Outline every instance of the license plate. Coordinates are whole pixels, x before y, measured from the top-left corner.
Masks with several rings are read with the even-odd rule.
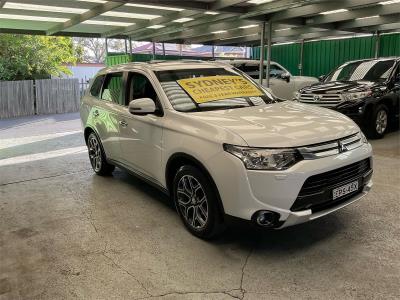
[[[356,191],[358,190],[358,181],[355,181],[337,188],[333,189],[333,200],[339,198]]]

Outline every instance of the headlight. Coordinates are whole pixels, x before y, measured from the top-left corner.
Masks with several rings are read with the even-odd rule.
[[[294,95],[295,100],[300,100],[301,93],[299,92],[295,92]]]
[[[355,101],[366,97],[370,95],[371,95],[372,92],[370,90],[368,91],[353,93],[346,93],[342,96],[344,96],[344,100],[349,101]]]
[[[224,144],[224,150],[241,159],[247,169],[254,170],[285,170],[289,168],[295,164],[302,159],[301,155],[299,153],[296,149],[270,149],[254,148]]]

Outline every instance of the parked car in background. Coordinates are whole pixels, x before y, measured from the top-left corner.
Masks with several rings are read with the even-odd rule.
[[[314,77],[302,76],[294,76],[286,69],[281,65],[275,62],[271,62],[270,67],[270,84],[269,88],[276,97],[283,100],[293,100],[295,96],[295,92],[304,87],[310,85],[314,83],[318,83],[318,79]],[[237,59],[233,60],[220,60],[223,62],[228,63],[249,75],[254,79],[259,80],[260,62],[256,60],[244,60]],[[265,65],[265,70],[264,74],[266,74],[266,62]],[[264,85],[265,85],[265,80],[263,81]]]
[[[110,174],[118,166],[140,177],[170,195],[185,226],[192,234],[207,239],[222,231],[230,218],[239,218],[263,227],[278,229],[319,218],[357,201],[367,194],[372,185],[372,149],[356,124],[344,115],[330,110],[288,101],[279,102],[267,91],[248,76],[230,65],[214,62],[186,61],[132,63],[110,67],[100,71],[82,100],[80,112],[90,159],[94,172],[100,175]],[[158,221],[163,224],[163,216],[154,211]]]
[[[348,62],[333,70],[329,75],[321,77],[321,82],[312,86],[306,87],[300,90],[296,95],[296,99],[300,102],[330,108],[340,112],[348,116],[361,126],[368,136],[372,138],[382,138],[390,125],[398,127],[400,108],[400,57],[394,58],[385,58],[360,60]]]

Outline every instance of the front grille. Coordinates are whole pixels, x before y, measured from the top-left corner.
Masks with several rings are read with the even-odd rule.
[[[338,94],[301,94],[299,99],[299,103],[300,102],[308,104],[313,104],[326,107],[332,107],[336,106],[343,101],[342,95]]]
[[[322,143],[306,146],[299,148],[300,152],[305,159],[312,159],[324,157],[332,155],[336,155],[340,153],[352,150],[359,147],[363,145],[362,136],[360,132],[340,139]]]
[[[334,206],[354,196],[362,191],[363,186],[367,184],[372,174],[372,171],[369,158],[355,163],[330,171],[312,176],[307,179],[303,185],[301,190],[296,200],[292,206],[290,211],[298,211],[310,209],[315,212],[325,209],[330,206]],[[354,181],[358,180],[359,189],[351,194],[347,195],[344,197],[333,200],[332,193],[333,189]]]

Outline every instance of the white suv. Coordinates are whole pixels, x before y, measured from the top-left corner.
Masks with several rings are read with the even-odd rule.
[[[369,191],[372,185],[372,149],[356,124],[344,115],[327,109],[305,105],[294,102],[276,102],[272,95],[247,75],[223,63],[192,61],[132,63],[110,67],[100,71],[82,100],[81,115],[91,163],[95,172],[100,175],[110,174],[117,166],[137,175],[169,194],[175,203],[179,214],[188,230],[197,236],[205,238],[211,237],[222,230],[230,217],[240,218],[268,228],[281,228],[315,219],[337,210],[360,199]]]

